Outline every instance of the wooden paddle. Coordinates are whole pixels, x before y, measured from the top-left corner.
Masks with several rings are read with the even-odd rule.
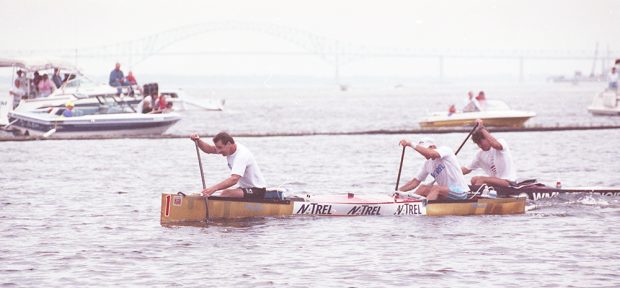
[[[200,170],[201,177],[203,190],[206,189],[206,185],[205,182],[203,169],[200,155],[199,151],[198,140],[194,140],[195,144],[198,161]]]
[[[403,146],[402,151],[400,163],[397,179],[396,186],[394,191],[398,191],[400,178],[401,176],[402,167],[405,153],[405,150],[406,146]]]
[[[204,175],[201,159],[199,151],[198,140],[199,139],[195,140],[194,139],[195,144],[198,161],[199,165],[202,183],[203,190],[206,189],[206,185]],[[208,205],[208,196],[206,197],[204,197],[205,207],[205,221],[207,221],[209,216]]]
[[[469,133],[465,140],[464,140],[455,153],[455,155],[458,155],[459,152],[466,142],[476,130],[478,128],[479,124],[477,121],[475,125]]]

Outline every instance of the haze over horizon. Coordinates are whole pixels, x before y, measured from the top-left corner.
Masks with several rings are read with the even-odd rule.
[[[524,61],[525,74],[571,74],[577,69],[589,74],[594,63],[596,72],[600,73],[602,61],[593,63],[595,46],[599,43],[599,57],[607,55],[607,50],[620,51],[620,39],[611,36],[620,25],[620,1],[530,1],[374,1],[366,2],[344,1],[190,1],[77,1],[73,0],[43,1],[2,1],[0,32],[9,40],[0,44],[0,50],[30,50],[81,49],[130,41],[189,25],[235,21],[247,23],[268,23],[300,31],[359,46],[411,49],[443,49],[487,51],[508,50],[591,51],[593,58],[575,61],[543,60]],[[290,35],[279,37],[251,31],[216,30],[175,42],[144,61],[131,65],[126,56],[102,59],[80,58],[78,54],[77,64],[90,74],[107,74],[115,61],[121,61],[126,69],[133,69],[137,74],[218,75],[306,75],[320,77],[333,77],[334,67],[316,55],[223,55],[201,54],[202,51],[262,51],[303,53],[308,51],[284,39]],[[340,67],[341,77],[392,75],[396,76],[433,77],[439,74],[438,60],[430,58],[369,58],[355,61]],[[474,75],[518,75],[519,61],[502,59],[448,59],[444,60],[445,77],[459,78]]]

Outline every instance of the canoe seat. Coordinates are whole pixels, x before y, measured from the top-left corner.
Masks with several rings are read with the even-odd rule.
[[[284,195],[283,191],[279,190],[267,190],[265,194],[265,199],[284,200]]]

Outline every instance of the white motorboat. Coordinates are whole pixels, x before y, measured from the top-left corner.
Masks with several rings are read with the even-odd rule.
[[[31,87],[30,81],[27,81],[26,94],[15,108],[15,111],[25,112],[63,105],[68,101],[73,101],[78,105],[90,106],[99,104],[94,96],[117,95],[117,89],[106,84],[93,81],[80,72],[78,68],[65,61],[45,58],[30,58],[26,59],[0,59],[0,68],[12,68],[12,84],[18,69],[24,71],[30,80],[34,72],[51,74],[54,68],[60,69],[61,75],[66,75],[66,80],[61,87],[55,90],[48,96],[40,98],[36,98]],[[191,109],[196,109],[214,111],[222,111],[225,103],[222,99],[218,101],[207,99],[191,98],[181,89],[159,91],[159,88],[155,88],[159,94],[167,96],[167,102],[172,102],[174,111],[181,111]],[[134,106],[141,102],[143,98],[141,86],[125,87],[119,100]],[[0,126],[8,124],[8,114],[13,108],[13,98],[9,95],[0,95]],[[158,84],[145,84],[148,85],[158,87]]]
[[[481,111],[471,112],[458,112],[454,113],[444,112],[435,112],[419,121],[419,125],[423,128],[453,127],[462,126],[472,126],[478,118],[484,121],[485,126],[504,127],[522,127],[527,120],[536,116],[536,112],[516,110],[511,109],[506,103],[498,100],[486,100]]]
[[[177,112],[151,113],[141,113],[125,102],[114,99],[114,94],[104,96],[94,96],[76,101],[70,117],[62,116],[67,108],[63,106],[46,109],[40,109],[33,111],[13,111],[9,113],[9,120],[14,128],[21,130],[24,135],[63,138],[98,137],[111,137],[157,135],[161,134],[181,119]],[[98,105],[93,105],[92,98],[95,98]],[[88,102],[88,106],[79,102]]]
[[[620,115],[620,96],[617,90],[611,89],[607,89],[595,95],[590,106],[587,107],[588,111],[594,115]]]

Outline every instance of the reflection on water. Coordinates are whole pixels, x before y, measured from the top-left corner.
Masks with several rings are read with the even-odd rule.
[[[283,287],[336,286],[398,286],[445,287],[473,286],[532,287],[549,286],[620,286],[620,256],[615,252],[620,243],[620,205],[617,199],[582,196],[540,200],[527,204],[533,208],[524,215],[460,217],[339,217],[335,218],[303,217],[267,218],[167,227],[159,225],[161,193],[198,192],[202,186],[193,143],[187,139],[119,139],[115,140],[0,142],[0,193],[0,283],[4,286],[42,287],[47,286],[160,286],[274,286]],[[245,114],[240,96],[227,101],[229,112],[194,114],[175,128],[179,131],[293,131],[317,130],[344,131],[413,126],[420,110],[442,108],[452,90],[398,92],[399,96],[355,92],[352,88],[343,96],[316,94],[312,90],[297,94],[248,94],[248,107],[258,109]],[[421,135],[362,135],[340,136],[237,138],[252,150],[270,187],[282,186],[297,195],[390,193],[393,189],[400,159],[399,139],[417,139]],[[620,186],[620,165],[617,160],[620,133],[611,130],[495,134],[510,143],[519,176],[553,184],[559,178],[564,186]],[[580,90],[551,95],[540,92],[525,93],[513,106],[547,107],[550,102],[567,101],[563,108],[549,107],[551,117],[542,115],[536,120],[559,119],[558,108],[577,116],[569,121],[591,118],[576,103],[587,103],[590,95],[580,95]],[[202,161],[208,186],[229,175],[224,157],[205,154]],[[410,150],[406,153],[401,182],[413,177],[424,159]],[[457,148],[467,133],[431,134],[437,142]],[[469,141],[458,155],[461,163],[471,160],[477,148]],[[408,107],[422,107],[414,111],[401,112]],[[539,96],[540,106],[530,102]]]

